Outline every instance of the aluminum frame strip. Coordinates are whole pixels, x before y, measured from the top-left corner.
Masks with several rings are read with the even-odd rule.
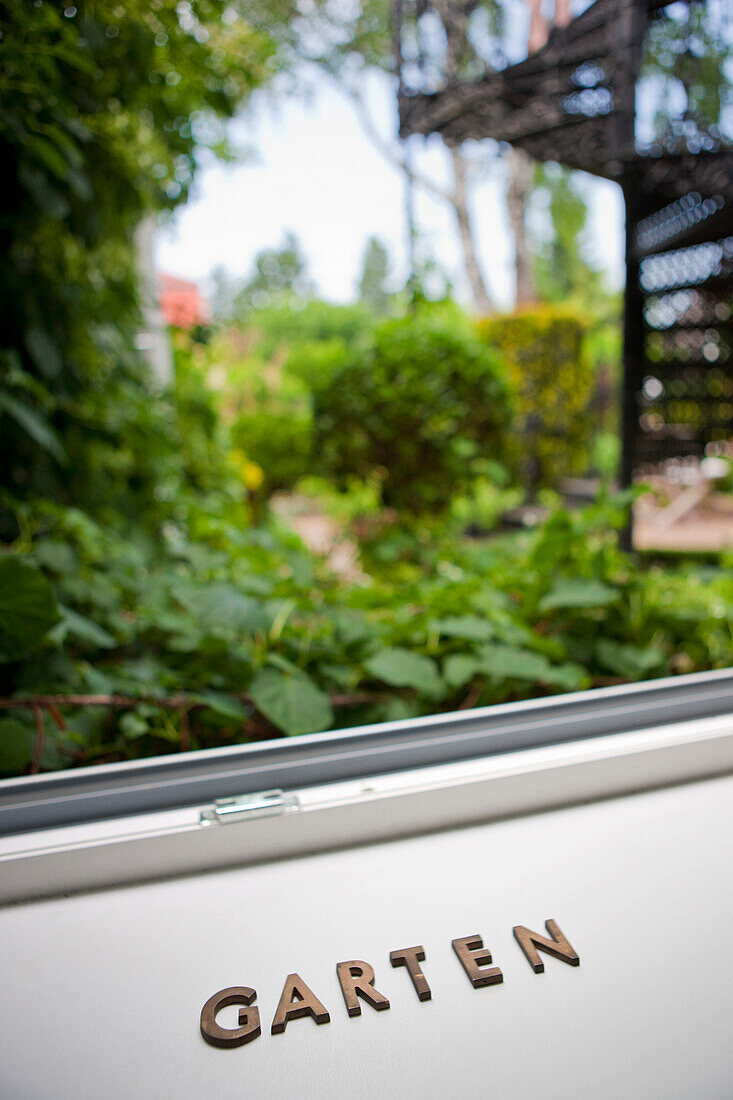
[[[733,713],[733,668],[685,676],[465,711],[273,741],[0,781],[0,835],[169,809],[274,788],[301,788],[516,751],[525,749]]]
[[[501,754],[492,757],[298,790],[295,812],[241,819],[223,828],[203,824],[199,806],[0,838],[0,905],[257,864],[387,841],[565,808],[582,803],[628,796],[666,786],[716,779],[733,773],[733,715]]]

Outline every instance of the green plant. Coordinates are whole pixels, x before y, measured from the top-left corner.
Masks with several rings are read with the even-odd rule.
[[[375,329],[371,342],[362,350],[358,348],[315,398],[316,449],[321,467],[340,480],[354,475],[366,479],[381,476],[383,504],[409,512],[436,512],[446,509],[452,496],[470,482],[473,460],[500,455],[508,418],[508,406],[499,357],[472,336],[426,310],[413,316],[385,322]]]
[[[283,528],[241,529],[236,498],[225,486],[219,496],[179,500],[180,518],[163,526],[162,539],[125,539],[76,510],[40,504],[25,514],[25,536],[0,563],[0,685],[16,701],[73,694],[82,701],[45,710],[44,737],[39,741],[32,706],[9,708],[0,720],[0,771],[6,774],[142,756],[407,716],[730,664],[733,659],[733,573],[722,565],[641,568],[635,559],[619,550],[616,533],[628,502],[605,499],[579,513],[556,512],[534,531],[484,541],[457,539],[441,523],[386,528],[361,564],[369,567],[368,583],[341,584]]]
[[[480,466],[471,485],[464,493],[456,495],[451,502],[450,515],[458,523],[460,530],[476,529],[486,532],[494,527],[504,512],[521,504],[523,495],[520,487],[507,485],[507,473],[502,466],[492,470],[497,464],[489,464],[490,470],[481,470]]]
[[[509,460],[531,498],[535,496],[540,488],[556,486],[559,477],[583,471],[588,463],[588,451],[593,434],[593,422],[588,410],[593,386],[593,375],[584,352],[585,321],[577,312],[569,307],[544,305],[525,309],[513,314],[486,319],[478,324],[479,335],[488,345],[499,350],[506,364],[515,412],[512,437],[508,442]]]
[[[277,490],[290,489],[310,469],[313,443],[313,430],[310,410],[300,402],[289,403],[282,399],[273,398],[270,402],[239,414],[232,426],[232,437],[236,447],[262,470],[262,490],[265,497]]]
[[[153,503],[153,489],[175,458],[162,407],[151,408],[157,395],[135,343],[140,327],[135,236],[141,219],[184,202],[192,184],[203,147],[225,153],[223,123],[250,92],[277,69],[277,44],[238,18],[223,18],[225,8],[215,0],[190,0],[184,18],[174,0],[65,5],[39,0],[2,6],[0,17],[0,155],[5,166],[0,211],[6,261],[0,271],[3,324],[0,340],[0,461],[8,494],[20,501],[44,495],[109,515],[140,515]],[[12,510],[0,507],[0,538],[14,538]]]

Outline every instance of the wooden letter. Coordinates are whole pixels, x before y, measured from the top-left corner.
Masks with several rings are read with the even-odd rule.
[[[431,990],[419,965],[420,962],[425,960],[425,952],[423,946],[417,946],[405,949],[395,950],[390,953],[390,960],[393,967],[399,967],[403,966],[407,968],[415,990],[420,1001],[427,1001],[431,999]]]
[[[390,1009],[390,1001],[374,988],[374,971],[370,964],[357,960],[337,963],[337,972],[349,1016],[353,1017],[361,1015],[361,1007],[358,1001],[359,995],[379,1011]]]
[[[211,1045],[223,1048],[238,1047],[256,1039],[261,1033],[259,1010],[253,1003],[256,998],[256,991],[248,987],[230,987],[213,995],[203,1007],[200,1020],[200,1028],[203,1038]],[[234,1029],[222,1028],[216,1021],[216,1015],[219,1010],[233,1004],[240,1004],[248,1007],[239,1011],[239,1027]]]
[[[573,966],[579,966],[580,962],[579,957],[563,934],[554,920],[549,919],[545,922],[547,930],[552,938],[548,939],[531,931],[523,926],[517,926],[513,928],[513,933],[516,940],[535,973],[542,973],[545,965],[539,956],[539,949]]]
[[[271,1027],[271,1034],[284,1033],[287,1024],[290,1020],[311,1015],[318,1025],[330,1022],[330,1015],[324,1006],[310,989],[300,976],[296,973],[287,976],[282,993]]]
[[[490,952],[484,948],[482,939],[478,934],[452,940],[452,945],[466,973],[474,988],[479,988],[503,982],[503,974],[499,967],[493,967],[487,970],[481,968],[492,962],[492,957]]]

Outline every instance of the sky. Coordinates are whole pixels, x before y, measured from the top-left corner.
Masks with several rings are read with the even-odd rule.
[[[160,271],[205,282],[214,267],[222,264],[232,276],[245,276],[257,252],[277,245],[289,229],[300,239],[320,294],[333,301],[353,300],[368,236],[380,236],[392,255],[395,284],[403,285],[407,275],[404,176],[372,146],[346,97],[321,78],[307,98],[263,102],[231,128],[234,140],[254,149],[236,165],[213,163],[203,167],[193,197],[157,232],[156,263]],[[513,296],[512,249],[506,223],[504,191],[499,168],[492,168],[476,189],[474,207],[484,269],[492,293],[502,307],[511,307]],[[618,188],[609,182],[589,179],[590,213],[589,250],[597,265],[608,271],[611,287],[623,284],[623,205]],[[459,247],[449,207],[419,190],[416,196],[416,217],[434,255],[449,271],[459,300],[468,300]],[[364,99],[380,133],[389,136],[395,130],[395,105],[389,83],[375,75],[364,84]],[[411,139],[416,166],[438,180],[448,180],[440,139]]]

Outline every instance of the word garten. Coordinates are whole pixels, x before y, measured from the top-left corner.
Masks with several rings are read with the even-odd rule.
[[[254,988],[240,986],[221,990],[208,1000],[201,1011],[200,1026],[202,1037],[212,1045],[225,1048],[242,1046],[261,1035],[260,1017]],[[301,977],[298,973],[288,975],[271,1026],[271,1034],[282,1034],[291,1020],[311,1016],[318,1025],[330,1022],[330,1013]],[[390,1009],[390,1000],[375,988],[374,968],[368,963],[358,959],[336,963],[337,974],[349,1017],[359,1016],[361,1012],[360,998],[378,1011]],[[549,939],[522,926],[513,927],[514,936],[535,974],[544,972],[544,964],[539,955],[542,951],[573,966],[579,966],[579,957],[553,919],[545,921]],[[472,935],[452,940],[452,946],[473,988],[481,988],[504,982],[500,967],[491,966],[493,956],[484,946],[481,936]],[[418,999],[427,1002],[433,995],[420,965],[426,958],[422,945],[390,951],[391,966],[406,968]],[[241,1005],[237,1028],[223,1028],[217,1022],[217,1013],[228,1005]]]

